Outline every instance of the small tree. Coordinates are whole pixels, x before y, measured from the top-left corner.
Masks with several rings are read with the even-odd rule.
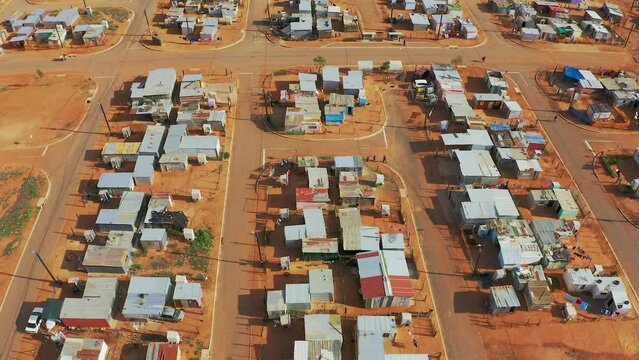
[[[316,56],[313,60],[313,61],[318,68],[318,71],[322,69],[326,64],[326,59],[322,56]]]
[[[385,62],[381,64],[380,68],[381,72],[385,73],[386,72],[390,69],[390,63],[389,61],[385,61]]]
[[[452,59],[451,62],[453,65],[458,66],[463,64],[463,59],[461,55],[459,55]]]
[[[40,80],[44,79],[45,75],[43,71],[39,69],[36,69],[36,77],[39,81]]]

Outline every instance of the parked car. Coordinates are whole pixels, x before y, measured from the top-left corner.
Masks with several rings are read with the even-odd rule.
[[[38,307],[34,308],[28,319],[26,329],[25,327],[25,332],[31,334],[37,334],[39,331],[40,327],[42,323],[42,318],[43,308],[41,307]]]
[[[164,320],[162,321],[172,322],[176,323],[182,321],[185,315],[184,311],[179,309],[175,309],[174,307],[166,306],[165,306],[162,312],[161,316],[157,317],[158,320]]]

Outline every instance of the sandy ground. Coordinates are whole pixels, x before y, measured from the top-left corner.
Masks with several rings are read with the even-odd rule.
[[[219,48],[230,45],[240,40],[242,36],[247,8],[246,3],[242,3],[239,8],[238,17],[236,22],[232,24],[220,24],[216,37],[221,38],[221,40],[194,42],[190,43],[181,32],[177,26],[169,27],[168,28],[163,26],[165,15],[168,9],[166,2],[158,2],[155,15],[152,21],[152,31],[159,34],[164,37],[165,44],[160,47],[152,44],[150,40],[144,40],[145,44],[153,46],[153,48],[165,50],[202,50],[215,48]],[[205,17],[208,15],[198,14],[188,14],[189,17]],[[201,26],[196,26],[196,34],[199,34]]]
[[[10,148],[20,148],[46,145],[67,135],[75,129],[82,120],[88,108],[87,98],[91,98],[96,90],[95,82],[78,73],[59,74],[55,73],[44,73],[40,79],[37,73],[21,74],[0,76],[0,84],[6,86],[6,90],[0,92],[0,98],[4,108],[0,116],[0,126],[4,129],[0,137],[0,147],[5,149]],[[37,106],[31,106],[31,99],[37,99]]]
[[[28,201],[33,210],[30,219],[25,225],[20,233],[0,238],[0,275],[0,299],[3,299],[9,282],[14,272],[23,250],[23,244],[28,238],[34,225],[39,209],[37,206],[39,198],[35,198]],[[36,170],[20,167],[14,167],[4,166],[0,171],[0,218],[4,218],[15,204],[18,198],[18,191],[27,177],[32,176],[36,177],[39,183],[38,190],[40,197],[44,197],[48,189],[48,183],[42,173]]]
[[[25,49],[4,48],[5,53],[15,55],[19,54],[23,55],[34,56],[34,51],[37,51],[36,56],[50,57],[55,58],[61,54],[74,55],[81,55],[94,53],[108,49],[119,43],[127,31],[133,14],[130,10],[123,8],[116,8],[100,7],[94,9],[95,15],[91,18],[81,13],[80,17],[76,24],[99,24],[102,19],[106,20],[110,23],[110,28],[107,33],[101,44],[97,45],[85,45],[80,43],[80,41],[72,39],[71,33],[69,32],[63,48],[37,44],[35,41],[25,45]],[[115,17],[108,12],[112,10],[124,11],[128,14],[127,19]]]
[[[140,354],[145,354],[148,341],[163,341],[150,339],[152,335],[165,334],[167,330],[177,330],[183,339],[181,349],[183,358],[197,358],[200,354],[200,350],[208,347],[211,333],[211,322],[214,300],[217,249],[220,245],[220,231],[228,169],[226,161],[212,160],[202,166],[192,162],[188,172],[164,173],[156,170],[154,184],[136,187],[134,191],[142,191],[148,194],[166,192],[171,193],[174,201],[172,209],[185,212],[189,220],[189,227],[196,229],[208,229],[214,237],[214,245],[209,255],[206,270],[192,268],[184,251],[188,245],[181,236],[171,236],[166,252],[150,250],[145,254],[139,250],[134,258],[135,274],[141,276],[172,276],[176,274],[186,275],[190,282],[201,282],[204,291],[203,308],[186,309],[186,318],[178,324],[149,321],[138,330],[134,329],[131,322],[125,321],[118,315],[126,292],[128,276],[120,276],[122,292],[118,296],[120,304],[116,306],[116,328],[98,332],[91,330],[75,330],[69,334],[93,337],[97,333],[106,340],[110,348],[110,359],[139,359]],[[79,268],[87,245],[83,236],[84,230],[93,229],[99,209],[117,207],[119,200],[115,199],[105,204],[100,204],[94,196],[89,196],[87,201],[83,201],[83,193],[93,193],[101,173],[114,171],[101,163],[99,156],[103,143],[124,141],[120,136],[109,137],[105,135],[86,152],[81,179],[77,179],[77,194],[70,205],[68,213],[60,215],[59,221],[64,223],[64,231],[57,236],[58,250],[47,262],[58,278],[65,279],[75,276],[85,280],[88,274]],[[39,359],[52,359],[50,343],[42,343],[25,334],[20,334],[17,346],[24,355],[36,354]],[[134,133],[126,141],[141,141],[145,127],[149,122],[125,120],[117,107],[107,112],[117,131],[125,126],[130,126]],[[38,302],[54,297],[74,296],[67,286],[55,287],[44,281],[37,298]],[[226,133],[215,133],[221,137],[223,150],[230,146],[234,124],[235,108],[226,106],[220,108],[229,111]],[[191,190],[195,188],[200,189],[203,197],[198,203],[191,200]],[[208,84],[221,80],[228,81],[228,77],[204,77]],[[135,163],[124,163],[119,171],[132,171]],[[123,94],[113,102],[117,105],[126,100]],[[197,135],[198,131],[191,130],[188,134]],[[99,240],[106,234],[99,234]],[[36,335],[36,339],[44,335]]]
[[[335,297],[333,302],[317,302],[313,304],[312,313],[324,312],[341,314],[344,335],[343,359],[351,359],[357,357],[353,333],[357,315],[387,315],[403,311],[414,312],[426,312],[433,307],[423,261],[414,236],[414,226],[409,214],[407,223],[403,224],[400,219],[400,193],[401,181],[385,164],[369,162],[365,173],[379,172],[385,175],[386,184],[378,188],[378,197],[375,207],[361,207],[363,225],[379,227],[381,233],[404,233],[407,244],[406,255],[413,280],[413,287],[416,293],[414,306],[404,307],[365,309],[358,291],[359,285],[356,267],[342,260],[330,262],[302,260],[300,248],[285,247],[283,226],[303,223],[302,211],[292,211],[291,217],[280,226],[275,226],[275,221],[279,216],[279,209],[286,207],[295,209],[295,188],[307,186],[307,176],[302,172],[292,172],[289,185],[283,188],[275,184],[274,180],[263,177],[259,185],[258,229],[268,228],[273,230],[269,235],[268,245],[262,247],[262,253],[268,264],[263,271],[259,270],[259,264],[255,264],[253,292],[262,292],[266,289],[284,290],[286,283],[302,283],[308,281],[308,269],[317,268],[331,269],[334,277]],[[293,349],[292,344],[294,340],[304,339],[303,317],[294,317],[292,326],[285,329],[270,322],[255,322],[252,328],[255,334],[260,334],[255,345],[258,358],[269,359],[291,358]],[[401,330],[396,343],[387,343],[388,353],[427,353],[433,355],[442,354],[443,345],[438,335],[434,313],[427,317],[415,317],[414,326]],[[339,237],[339,222],[333,213],[338,206],[330,204],[325,214],[328,237]],[[287,157],[295,157],[296,153],[277,151],[266,157],[269,164]],[[283,256],[291,256],[291,268],[288,272],[280,269],[278,259]],[[335,204],[338,198],[336,178],[331,176],[329,193]],[[392,212],[389,217],[381,217],[378,208],[380,203],[390,204]],[[413,346],[412,339],[417,339],[418,347]],[[327,159],[320,166],[330,166]]]

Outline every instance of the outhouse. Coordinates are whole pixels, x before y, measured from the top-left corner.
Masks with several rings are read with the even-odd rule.
[[[140,240],[141,245],[146,249],[166,250],[167,245],[168,241],[168,235],[166,229],[160,228],[144,228],[141,235]]]
[[[200,283],[179,282],[175,284],[173,296],[173,300],[175,307],[184,308],[202,308],[202,288]]]

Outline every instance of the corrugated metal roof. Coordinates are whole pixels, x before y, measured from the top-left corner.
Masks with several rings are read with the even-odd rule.
[[[357,340],[357,360],[385,360],[384,337],[377,334],[359,334]],[[359,323],[359,316],[358,321]]]
[[[285,300],[286,304],[310,304],[311,301],[310,296],[310,284],[286,284],[285,289]]]
[[[492,208],[491,213],[498,217],[519,217],[519,212],[514,202],[510,193],[507,189],[466,189],[471,203],[482,204]],[[463,203],[462,205],[469,204],[467,203]]]
[[[327,188],[296,188],[296,202],[319,202],[326,203],[330,201],[329,193]]]
[[[379,250],[379,227],[364,226],[360,226],[360,250],[369,251],[375,250]]]
[[[284,227],[285,239],[287,241],[294,241],[303,239],[307,237],[306,234],[306,225],[289,225]]]
[[[364,164],[363,160],[361,156],[334,156],[335,167],[338,169],[362,169]]]
[[[335,66],[324,66],[322,70],[322,73],[323,81],[326,81],[339,82],[339,68]]]
[[[122,173],[104,173],[101,175],[97,185],[99,189],[120,188],[130,189],[134,187],[133,179],[133,173],[129,172],[124,172]]]
[[[122,312],[125,317],[145,317],[151,315],[159,315],[161,314],[171,287],[171,280],[167,277],[134,277],[131,278],[128,291]]]
[[[304,209],[303,211],[306,228],[306,237],[313,238],[327,238],[325,223],[322,210],[320,209]]]
[[[69,337],[68,337],[64,340],[64,344],[58,359],[61,360],[71,360],[94,359],[105,359],[108,352],[108,348],[104,340],[100,339]]]
[[[347,75],[343,76],[343,90],[352,89],[364,89],[363,72],[358,70],[350,70]]]
[[[133,173],[133,178],[146,177],[152,177],[154,173],[155,169],[154,170],[155,157],[152,155],[140,155],[137,159]]]
[[[166,236],[167,238],[167,233],[166,229],[158,228],[143,228],[141,234],[140,241],[158,241],[163,240]]]
[[[166,127],[162,125],[148,125],[144,136],[140,146],[139,152],[143,154],[150,154],[159,153],[166,131]]]
[[[343,341],[341,322],[340,316],[336,314],[308,314],[304,316],[305,334],[306,340],[335,340],[340,342]]]
[[[337,254],[339,250],[339,246],[338,239],[334,238],[324,238],[320,239],[310,238],[302,238],[302,253],[307,254]]]
[[[86,282],[85,287],[83,294],[83,297],[101,297],[110,298],[114,297],[117,289],[118,283],[118,278],[100,277],[89,277]]]
[[[518,307],[521,306],[518,298],[513,286],[509,285],[505,285],[501,286],[494,286],[490,288],[491,295],[494,300],[497,307],[500,308]]]
[[[563,230],[564,233],[567,229],[564,221],[557,219],[547,219],[545,220],[536,220],[531,222],[530,226],[533,232],[535,237],[542,248],[551,247],[561,242],[562,238],[559,234],[560,232],[557,230]]]
[[[396,233],[392,234],[386,233],[381,235],[382,244],[382,248],[386,250],[387,249],[396,249],[401,250],[405,249],[405,244],[404,237],[402,233]]]
[[[343,247],[345,251],[351,251],[360,250],[361,246],[361,216],[358,208],[346,208],[344,209],[339,209],[338,213],[342,235]]]
[[[179,146],[179,149],[202,149],[209,150],[207,149],[215,150],[219,145],[219,136],[182,136]]]
[[[278,311],[282,311],[286,310],[286,307],[284,299],[284,292],[281,290],[272,290],[267,292],[267,312]]]
[[[171,68],[162,68],[149,71],[148,76],[145,83],[143,95],[151,97],[156,96],[170,96],[173,92],[177,78],[175,69]]]
[[[442,140],[445,146],[473,145],[484,146],[491,148],[493,147],[493,143],[488,132],[485,130],[468,129],[466,133],[441,134]]]
[[[386,334],[393,334],[396,332],[397,328],[396,322],[394,316],[365,316],[357,316],[357,333],[360,334],[366,333],[367,334],[377,334],[381,335]]]
[[[174,292],[172,296],[173,300],[196,300],[200,301],[202,298],[202,288],[200,283],[176,283]]]
[[[95,245],[88,245],[84,257],[82,264],[85,267],[123,267],[126,262],[130,250],[129,249]]]
[[[462,176],[475,177],[499,178],[501,175],[494,162],[489,152],[485,150],[454,150],[455,155],[460,164],[460,168]]]
[[[576,202],[570,190],[564,189],[553,189],[558,202],[563,210],[579,210],[579,207]]]
[[[314,167],[316,168],[308,168],[307,171],[308,179],[310,188],[323,188],[328,189],[329,183],[328,172],[326,168]]]
[[[309,285],[310,293],[316,294],[317,293],[329,293],[333,294],[334,292],[333,274],[331,269],[309,269]]]

